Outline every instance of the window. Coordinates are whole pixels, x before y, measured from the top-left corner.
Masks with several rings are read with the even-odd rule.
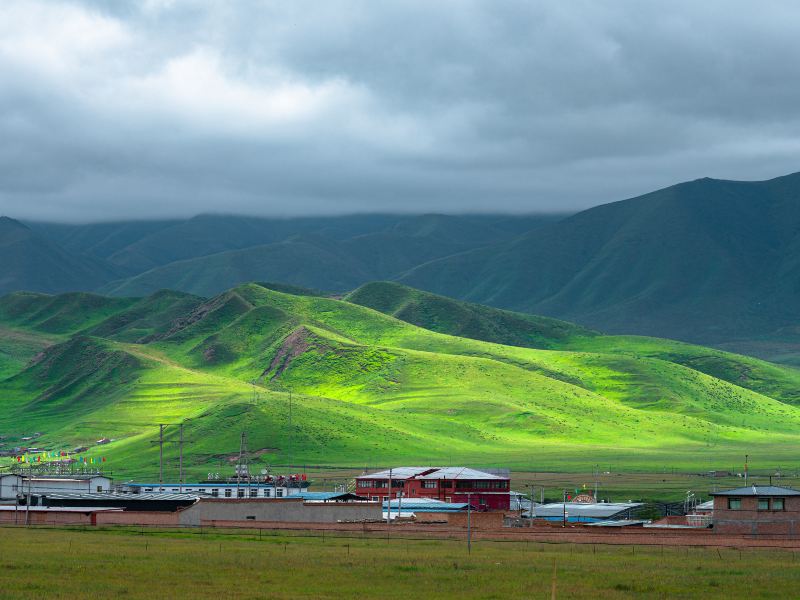
[[[206,493],[206,489],[204,488],[199,488],[198,491],[198,493],[204,493],[202,494]]]
[[[212,497],[219,497],[219,489],[212,489],[211,493]]]
[[[728,509],[731,510],[740,510],[741,508],[741,499],[739,498],[728,498]]]
[[[452,481],[448,480],[442,480],[441,482],[441,486],[439,487],[446,488],[451,488],[452,486]]]
[[[237,498],[243,498],[245,495],[245,490],[241,488],[240,487],[237,491]]]
[[[252,497],[257,497],[258,493],[258,489],[256,488],[251,488],[249,491],[249,495],[252,499]]]
[[[246,520],[255,520],[255,516],[253,515],[248,515],[244,518],[246,518]]]
[[[388,480],[376,480],[375,483],[374,487],[379,488],[388,488]]]
[[[153,492],[153,488],[145,488],[144,491],[147,492]]]
[[[97,486],[96,490],[98,493],[103,491],[102,485],[98,485],[100,486]]]
[[[371,499],[372,501],[376,502],[380,500],[381,499],[377,496],[372,496]]]
[[[285,491],[281,488],[278,488],[276,491],[276,497],[283,497],[283,491]]]
[[[435,489],[436,487],[436,480],[423,480],[422,485],[423,489]]]
[[[358,487],[361,488],[371,488],[373,483],[372,480],[358,480]]]
[[[225,497],[228,498],[232,497],[232,490],[230,489],[225,489],[224,492]]]
[[[768,498],[759,498],[758,501],[758,510],[769,510],[769,507],[770,503]]]
[[[785,503],[784,498],[773,498],[772,501],[772,510],[775,511],[784,511],[785,509]]]
[[[272,493],[272,490],[270,489],[265,489],[264,495],[266,496],[264,497],[271,497]]]
[[[402,488],[404,485],[404,480],[393,480],[392,483],[392,487],[395,488]]]

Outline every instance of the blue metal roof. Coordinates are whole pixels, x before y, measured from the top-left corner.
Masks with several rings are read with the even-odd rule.
[[[394,511],[400,510],[404,513],[408,512],[427,513],[452,512],[458,512],[467,510],[468,503],[449,503],[426,498],[403,498],[401,503],[396,499],[392,499],[391,504],[391,510]],[[388,509],[386,500],[381,504],[385,513]]]

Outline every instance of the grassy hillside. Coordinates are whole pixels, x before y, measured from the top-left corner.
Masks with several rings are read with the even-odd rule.
[[[456,303],[412,290],[377,284],[358,289],[345,300],[282,292],[247,283],[208,300],[165,292],[146,299],[102,302],[85,295],[86,315],[50,338],[33,338],[48,347],[21,368],[21,361],[5,362],[8,378],[0,383],[0,432],[10,444],[31,430],[45,433],[39,443],[55,448],[87,443],[105,436],[115,441],[91,452],[111,456],[116,473],[151,476],[158,459],[152,442],[159,423],[186,422],[187,462],[195,473],[225,470],[238,449],[239,432],[246,429],[253,454],[259,463],[330,464],[466,463],[488,466],[582,469],[599,462],[618,468],[689,467],[700,470],[739,461],[745,451],[757,460],[793,464],[800,436],[800,408],[795,407],[798,376],[795,370],[703,348],[656,339],[607,337],[566,323]],[[29,303],[29,310],[0,311],[0,325],[20,336],[43,336],[40,300]],[[431,321],[425,329],[395,315]],[[55,297],[48,304],[73,303],[75,298]],[[176,447],[168,445],[169,467],[174,466]],[[11,297],[0,304],[21,305]],[[357,303],[380,305],[378,310]]]
[[[439,259],[412,269],[400,279],[403,283],[454,297],[520,311],[548,315],[577,322],[608,332],[664,336],[706,344],[726,344],[769,356],[785,357],[787,343],[795,344],[788,354],[796,354],[800,337],[795,329],[800,312],[797,293],[800,210],[800,173],[762,182],[743,182],[703,179],[677,185],[632,199],[595,207],[510,241]],[[754,339],[762,343],[744,345]]]

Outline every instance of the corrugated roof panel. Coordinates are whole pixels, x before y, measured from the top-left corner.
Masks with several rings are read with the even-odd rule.
[[[768,486],[753,485],[753,486],[742,487],[734,489],[711,493],[712,496],[796,496],[800,495],[800,491],[790,488],[766,485]]]

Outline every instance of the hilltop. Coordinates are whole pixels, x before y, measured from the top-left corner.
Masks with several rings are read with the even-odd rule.
[[[209,299],[165,291],[146,298],[110,298],[86,294],[12,294],[0,299],[0,326],[15,336],[4,336],[0,356],[0,432],[11,440],[28,430],[45,433],[38,443],[64,447],[84,444],[105,436],[115,440],[101,450],[115,461],[115,472],[151,473],[157,457],[151,441],[157,423],[187,422],[187,436],[193,440],[188,464],[199,474],[215,468],[238,448],[239,431],[248,430],[251,449],[265,462],[304,464],[450,463],[547,468],[578,468],[599,462],[643,468],[692,464],[696,468],[728,463],[745,450],[791,461],[800,423],[799,373],[793,369],[711,349],[652,338],[606,336],[572,324],[463,303],[389,283],[375,283],[339,300],[276,285],[243,284]],[[289,398],[293,403],[292,430],[288,430]]]
[[[800,315],[800,302],[794,285],[800,275],[798,253],[800,239],[800,173],[762,182],[744,182],[704,179],[684,183],[635,198],[592,208],[504,243],[472,250],[415,267],[400,279],[403,283],[446,295],[518,311],[548,315],[609,332],[654,335],[734,348],[790,360],[800,344],[795,325]]]

